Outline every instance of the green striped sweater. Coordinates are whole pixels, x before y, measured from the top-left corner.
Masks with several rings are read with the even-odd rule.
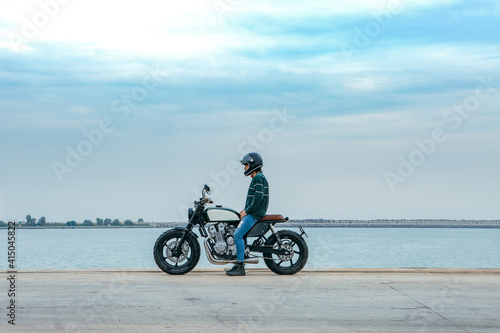
[[[268,208],[269,202],[269,187],[268,182],[263,173],[259,172],[252,179],[251,183],[249,187],[246,201],[245,206],[245,210],[247,214],[253,216],[257,221],[265,216]]]

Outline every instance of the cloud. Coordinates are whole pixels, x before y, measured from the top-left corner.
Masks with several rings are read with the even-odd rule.
[[[168,196],[169,201],[179,201],[178,193],[185,186],[191,196],[191,188],[210,179],[209,171],[224,168],[227,160],[239,154],[238,145],[267,126],[274,110],[288,109],[296,119],[264,149],[269,173],[275,176],[275,189],[288,188],[288,181],[295,176],[295,169],[309,171],[301,186],[306,190],[309,207],[331,194],[329,186],[339,189],[335,197],[351,210],[360,205],[370,206],[375,217],[390,217],[392,207],[383,207],[384,200],[391,200],[382,176],[384,171],[393,168],[399,155],[411,152],[416,138],[424,138],[436,127],[443,126],[443,113],[472,94],[479,83],[479,77],[491,75],[497,90],[500,76],[500,49],[497,38],[499,5],[491,1],[401,1],[402,8],[362,47],[356,45],[358,34],[365,33],[368,24],[383,24],[375,17],[388,8],[390,1],[299,1],[273,2],[255,1],[230,2],[232,8],[221,15],[209,0],[175,4],[157,1],[133,2],[69,2],[32,38],[27,39],[25,49],[15,51],[8,38],[10,32],[22,33],[24,18],[31,19],[41,8],[37,1],[0,3],[0,106],[2,140],[11,144],[2,148],[3,156],[14,156],[16,161],[2,165],[6,174],[12,175],[5,188],[15,198],[25,200],[18,188],[19,179],[32,184],[34,192],[60,185],[53,195],[60,199],[65,191],[82,191],[80,200],[90,202],[96,188],[118,188],[112,210],[120,212],[120,200],[130,203],[134,191],[126,187],[141,188],[142,182],[154,190],[141,193],[152,205],[142,205],[142,209],[166,212],[158,196]],[[492,153],[499,121],[496,96],[481,103],[481,107],[455,132],[450,132],[450,144],[441,146],[443,153],[430,160],[418,181],[408,181],[403,192],[409,196],[401,200],[402,207],[411,207],[412,200],[420,202],[426,188],[467,156],[483,157]],[[115,120],[116,130],[106,136],[102,143],[62,185],[58,183],[50,167],[51,161],[64,161],[67,146],[75,147],[85,137],[81,131],[96,128],[101,120],[110,117]],[[148,69],[157,66],[170,74],[121,120],[113,113],[112,104],[141,85]],[[285,199],[275,199],[277,204],[304,218],[317,214],[331,218],[332,211],[306,207],[298,201],[290,205]],[[484,159],[489,166],[479,179],[494,178],[492,160]],[[300,161],[292,167],[282,167],[290,156],[300,156]],[[456,178],[466,179],[473,168],[456,170]],[[361,201],[342,195],[365,189]],[[37,199],[32,195],[29,202],[16,204],[16,214]],[[456,180],[442,180],[443,193]],[[348,60],[341,46],[348,45],[353,54]],[[176,188],[175,194],[165,194],[162,187]],[[381,196],[376,208],[368,199]],[[88,214],[75,204],[75,214]],[[451,204],[442,213],[455,211]],[[493,193],[490,187],[485,187],[489,196]]]
[[[439,0],[435,1],[425,0],[407,0],[403,1],[395,0],[356,0],[347,2],[322,0],[307,3],[298,0],[271,2],[260,0],[244,2],[235,8],[239,10],[235,15],[240,13],[240,11],[257,13],[261,14],[272,14],[276,16],[280,16],[293,15],[302,17],[315,15],[323,13],[330,15],[340,16],[353,15],[357,16],[362,15],[369,15],[375,11],[386,10],[390,8],[399,6],[410,9],[425,7],[432,7],[437,8],[461,2],[458,0]]]

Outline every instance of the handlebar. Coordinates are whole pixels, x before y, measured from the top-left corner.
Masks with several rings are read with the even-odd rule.
[[[213,204],[213,202],[210,198],[206,198],[205,195],[206,194],[210,194],[211,192],[210,188],[209,186],[205,184],[203,189],[202,192],[202,197],[200,199],[199,203],[201,204],[205,204],[210,203],[208,204]]]

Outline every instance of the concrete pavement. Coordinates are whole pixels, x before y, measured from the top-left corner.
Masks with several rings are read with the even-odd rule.
[[[15,274],[15,326],[8,323],[8,307],[9,272],[0,270],[1,311],[0,332],[227,332],[469,332],[500,332],[500,270],[422,269],[347,269],[305,270],[293,276],[279,276],[265,269],[248,269],[246,277],[226,277],[222,268],[199,269],[182,276],[172,276],[156,270],[20,270]]]

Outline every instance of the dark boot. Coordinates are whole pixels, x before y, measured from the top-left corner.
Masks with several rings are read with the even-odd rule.
[[[242,262],[237,262],[233,267],[233,268],[227,271],[226,270],[226,275],[233,276],[245,276],[245,272],[244,263]]]

